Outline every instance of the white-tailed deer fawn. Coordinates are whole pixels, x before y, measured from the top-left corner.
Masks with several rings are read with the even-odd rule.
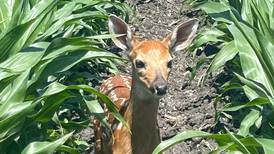
[[[108,24],[110,33],[117,34],[125,34],[123,35],[112,39],[116,46],[124,50],[129,52],[129,57],[132,63],[132,76],[121,75],[117,75],[104,81],[101,86],[100,91],[109,96],[109,97],[116,105],[128,124],[131,131],[131,133],[127,128],[117,121],[108,112],[108,120],[112,127],[113,132],[109,138],[103,133],[108,129],[102,129],[98,120],[95,120],[96,153],[131,154],[151,154],[153,150],[161,141],[157,121],[157,116],[159,100],[167,91],[167,81],[172,65],[172,57],[170,52],[182,50],[186,48],[190,44],[194,37],[198,27],[198,19],[192,19],[176,27],[171,34],[161,41],[157,40],[150,40],[138,41],[133,35],[128,25],[121,19],[113,15],[110,15]]]

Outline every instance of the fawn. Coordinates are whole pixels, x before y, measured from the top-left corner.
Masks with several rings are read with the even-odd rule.
[[[157,40],[148,40],[140,41],[135,38],[128,25],[121,19],[113,15],[110,15],[108,23],[110,33],[115,34],[121,34],[117,37],[112,39],[116,46],[124,50],[129,52],[129,57],[132,63],[132,76],[121,75],[117,75],[102,82],[100,89],[100,91],[109,96],[109,98],[113,101],[128,124],[131,131],[116,120],[113,117],[109,112],[108,115],[108,120],[112,127],[113,132],[108,138],[104,132],[98,120],[94,120],[96,144],[96,153],[131,154],[151,154],[154,149],[161,141],[157,120],[157,116],[159,101],[167,91],[167,81],[172,65],[172,57],[170,52],[179,51],[184,49],[192,42],[198,27],[198,19],[192,19],[176,27],[173,32],[161,41]],[[104,112],[108,112],[107,107]]]

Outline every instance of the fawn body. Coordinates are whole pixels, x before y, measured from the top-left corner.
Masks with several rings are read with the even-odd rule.
[[[149,40],[139,41],[135,39],[127,24],[118,17],[111,15],[109,19],[109,27],[110,33],[119,34],[125,34],[123,35],[112,39],[116,46],[124,50],[129,51],[129,57],[132,63],[132,76],[117,75],[104,81],[101,86],[100,91],[109,96],[110,99],[115,103],[124,119],[128,124],[131,132],[124,126],[120,123],[116,121],[110,113],[108,113],[108,120],[112,127],[113,132],[110,137],[106,137],[102,128],[97,120],[95,120],[96,153],[103,153],[107,154],[111,153],[116,154],[151,154],[155,147],[161,142],[160,135],[157,123],[157,116],[159,100],[167,91],[167,82],[171,66],[172,57],[169,51],[177,51],[182,50],[188,46],[194,38],[198,25],[198,19],[193,19],[188,21],[175,28],[173,32],[162,41],[156,40]],[[106,107],[104,112],[108,112]]]

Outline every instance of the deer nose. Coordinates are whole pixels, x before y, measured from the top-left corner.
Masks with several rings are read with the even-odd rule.
[[[159,84],[161,85],[156,85],[155,88],[155,93],[160,96],[161,96],[165,94],[166,94],[167,90],[167,85],[165,84]]]

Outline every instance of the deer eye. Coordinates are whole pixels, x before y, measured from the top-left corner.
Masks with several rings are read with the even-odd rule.
[[[145,68],[145,63],[144,62],[140,60],[136,60],[135,63],[136,68]]]
[[[169,68],[172,68],[172,60],[170,60],[167,64],[168,69]]]

